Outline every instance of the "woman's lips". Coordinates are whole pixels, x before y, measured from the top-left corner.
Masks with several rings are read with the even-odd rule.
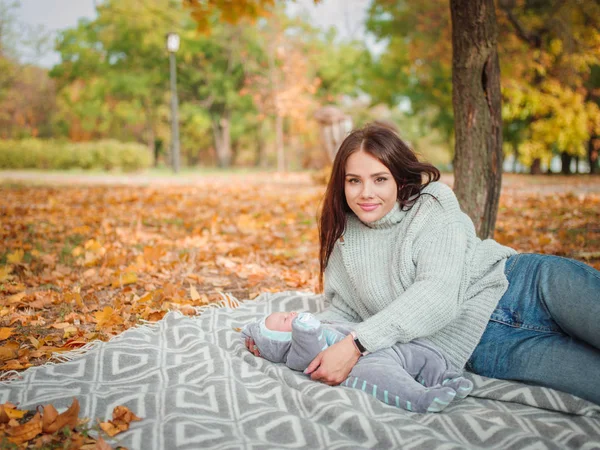
[[[380,205],[378,204],[369,204],[365,203],[363,204],[358,204],[361,209],[366,212],[369,212],[374,210]]]

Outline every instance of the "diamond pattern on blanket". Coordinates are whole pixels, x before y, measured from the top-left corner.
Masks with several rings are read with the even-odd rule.
[[[132,424],[130,430],[116,437],[119,444],[132,449],[171,449],[354,448],[486,448],[525,449],[600,448],[600,407],[572,396],[548,389],[469,375],[475,386],[472,395],[459,402],[453,403],[440,414],[415,414],[386,405],[363,392],[344,387],[330,387],[313,381],[303,374],[254,356],[246,350],[236,328],[274,311],[319,311],[326,307],[322,297],[306,293],[286,292],[275,294],[265,294],[254,301],[243,302],[237,308],[208,306],[195,318],[171,312],[156,324],[129,330],[107,343],[96,343],[89,351],[60,355],[66,362],[28,369],[16,380],[0,384],[0,402],[11,401],[31,410],[40,404],[52,403],[59,409],[68,407],[76,396],[81,403],[81,416],[103,420],[109,419],[115,406],[124,404],[144,420]]]

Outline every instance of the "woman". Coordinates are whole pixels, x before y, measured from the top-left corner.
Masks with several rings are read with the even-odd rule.
[[[345,139],[336,155],[319,222],[320,238],[320,272],[329,306],[318,318],[356,322],[355,336],[349,336],[320,353],[305,370],[314,379],[334,386],[344,381],[362,354],[421,338],[438,347],[454,365],[488,377],[516,380],[558,389],[600,404],[600,272],[578,261],[547,255],[521,254],[490,239],[477,239],[472,221],[462,212],[453,191],[439,181],[439,172],[435,167],[418,161],[413,151],[389,128],[371,125],[353,132]],[[247,341],[248,348],[256,354],[252,341]]]

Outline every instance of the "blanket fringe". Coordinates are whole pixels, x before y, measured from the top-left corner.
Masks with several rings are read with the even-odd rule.
[[[209,309],[216,308],[229,308],[234,309],[238,308],[242,303],[232,295],[228,293],[218,292],[221,297],[221,300],[201,306],[195,307],[194,308],[199,316],[201,314]]]
[[[21,373],[15,370],[11,370],[0,374],[0,384],[19,378],[20,374]]]

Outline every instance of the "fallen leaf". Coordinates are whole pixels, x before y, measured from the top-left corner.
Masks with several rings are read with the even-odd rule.
[[[23,364],[19,361],[14,359],[7,361],[2,367],[1,365],[0,370],[6,371],[15,370],[22,370],[32,366],[32,364],[26,363],[27,364]]]
[[[115,313],[115,310],[111,307],[107,306],[101,311],[94,313],[94,316],[97,322],[96,329],[100,330],[101,329],[112,325],[116,325],[122,323],[123,319]]]
[[[112,448],[102,437],[99,437],[95,444],[96,445],[92,448],[95,450],[113,450],[113,446]]]
[[[9,437],[8,439],[12,442],[18,445],[26,442],[34,438],[42,432],[42,421],[39,413],[36,413],[29,422],[24,424],[13,427],[7,428],[5,432]]]
[[[25,416],[25,414],[29,411],[27,410],[21,410],[14,408],[7,408],[9,409],[5,409],[5,412],[9,418],[10,419],[20,419]]]
[[[189,305],[176,305],[178,310],[184,314],[185,315],[189,316],[193,316],[197,315],[197,311],[196,310],[193,306]]]
[[[137,274],[133,272],[127,272],[123,274],[121,274],[116,278],[113,280],[112,285],[113,288],[124,286],[130,284],[136,283],[138,279]]]
[[[67,339],[73,336],[78,334],[79,331],[77,327],[71,326],[64,328],[64,330],[63,339]]]
[[[45,433],[53,433],[66,426],[73,430],[77,425],[80,406],[78,400],[74,397],[72,405],[64,412],[59,415],[53,405],[45,405],[43,412],[43,419],[42,428]]]
[[[200,295],[194,286],[190,283],[190,296],[193,301],[197,300],[201,298]]]
[[[11,304],[20,302],[26,295],[26,293],[25,292],[22,292],[15,294],[8,297],[7,300],[8,303]]]
[[[22,260],[24,255],[24,251],[22,249],[18,249],[13,252],[8,254],[7,257],[7,262],[11,263],[12,264],[19,264]]]
[[[2,327],[1,329],[0,327],[0,341],[3,340],[7,339],[9,337],[14,333],[13,328]]]
[[[107,422],[100,423],[100,428],[104,431],[111,437],[112,437],[121,432],[125,431],[129,429],[129,424],[133,421],[138,421],[143,420],[138,417],[125,406],[116,406],[113,411],[113,419]]]
[[[0,268],[0,282],[6,281],[12,278],[12,276],[10,275],[13,269],[12,267],[8,266],[3,266],[5,267]]]
[[[6,346],[0,346],[0,361],[4,361],[12,359],[17,357],[18,351],[18,344],[16,350],[13,346],[9,345],[4,345]]]

